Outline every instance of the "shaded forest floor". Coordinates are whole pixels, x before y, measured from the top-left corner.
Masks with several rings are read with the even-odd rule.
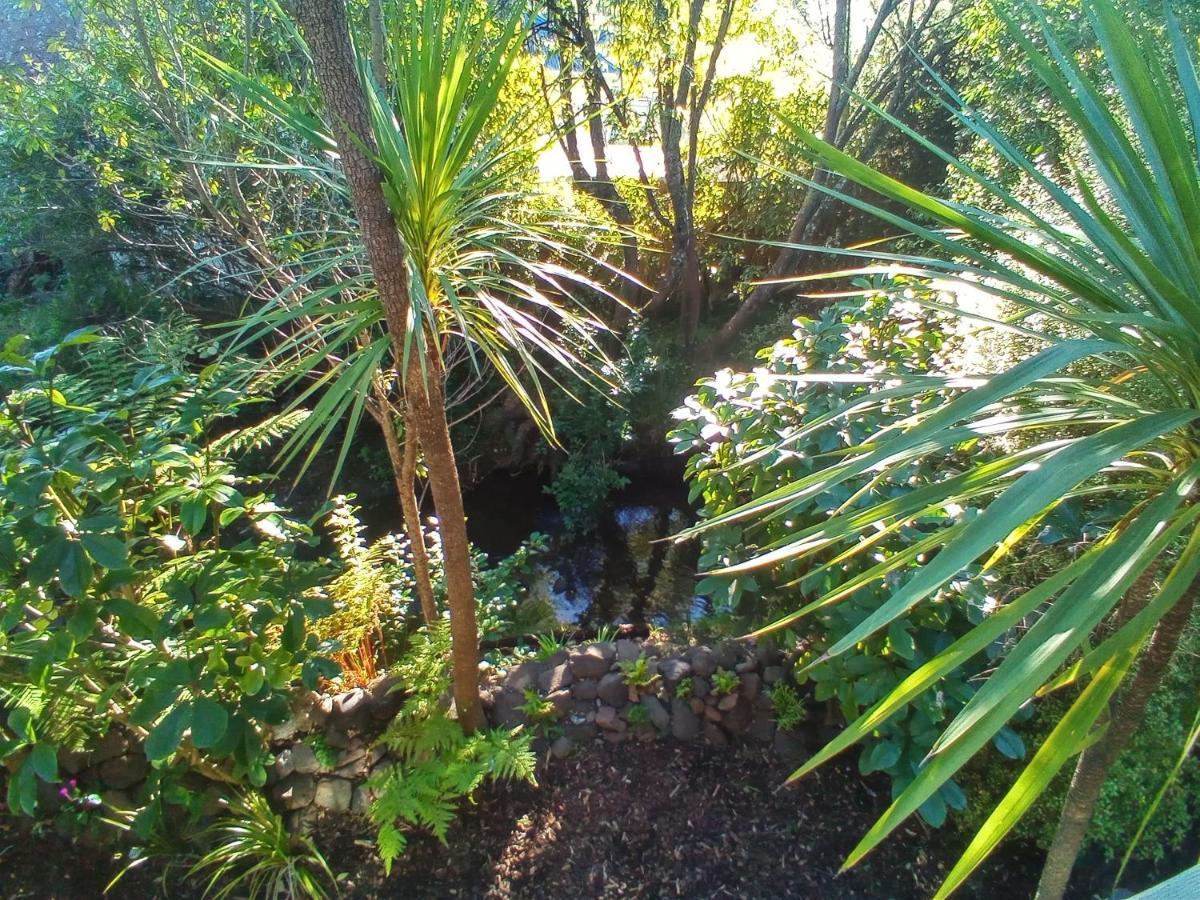
[[[388,877],[373,852],[370,830],[354,819],[325,820],[316,835],[347,897],[468,898],[620,897],[625,898],[929,898],[964,843],[948,829],[935,831],[913,820],[853,871],[837,876],[841,861],[887,803],[886,782],[860,778],[851,760],[828,766],[793,787],[777,790],[789,770],[767,751],[749,747],[737,752],[669,742],[631,743],[581,752],[565,760],[550,760],[542,770],[540,786],[488,786],[462,811],[446,846],[419,834]],[[109,854],[52,837],[36,838],[16,832],[13,820],[0,818],[0,896],[7,898],[98,898],[115,868]],[[974,879],[962,897],[1016,898],[1032,896],[1041,853],[1010,844]],[[199,896],[198,886],[168,882],[165,892],[149,869],[119,884],[110,897]],[[1095,896],[1107,887],[1096,867],[1079,867],[1096,884],[1076,885],[1075,898]]]

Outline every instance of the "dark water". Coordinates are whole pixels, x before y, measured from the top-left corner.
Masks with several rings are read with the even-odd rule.
[[[618,622],[663,624],[688,620],[702,613],[702,603],[694,595],[697,547],[664,540],[693,522],[682,476],[672,467],[660,466],[630,474],[628,485],[612,497],[594,532],[574,538],[566,534],[554,499],[544,489],[548,480],[535,473],[496,473],[485,478],[464,493],[469,535],[474,545],[494,561],[514,553],[533,531],[549,536],[550,548],[536,557],[528,584],[530,602],[551,604],[561,622],[593,625]],[[360,494],[364,521],[371,536],[401,529],[400,513],[392,496],[365,503]]]

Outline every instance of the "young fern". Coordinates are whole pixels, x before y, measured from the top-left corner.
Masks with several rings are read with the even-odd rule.
[[[536,763],[528,734],[503,730],[481,731],[468,736],[457,721],[449,716],[443,699],[450,691],[449,653],[450,637],[448,621],[441,621],[416,631],[406,654],[394,669],[407,696],[404,705],[381,739],[396,755],[397,761],[377,772],[370,781],[375,797],[368,814],[377,828],[377,847],[386,869],[404,852],[407,841],[403,828],[425,828],[444,843],[459,800],[470,797],[484,781],[519,780],[534,782]]]

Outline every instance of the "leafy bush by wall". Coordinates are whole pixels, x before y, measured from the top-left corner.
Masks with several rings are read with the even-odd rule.
[[[310,535],[237,471],[232,458],[245,443],[220,424],[247,403],[247,396],[223,388],[216,365],[191,375],[165,364],[147,364],[112,340],[82,331],[43,351],[29,354],[17,338],[5,344],[0,375],[0,702],[0,755],[9,767],[8,802],[11,809],[33,812],[41,783],[56,784],[59,749],[81,749],[113,727],[143,738],[145,753],[155,768],[145,790],[155,797],[186,770],[197,769],[218,780],[264,783],[269,761],[262,730],[290,717],[293,684],[302,681],[311,687],[338,668],[321,654],[307,623],[329,610],[313,589],[323,569],[300,561],[294,552]],[[206,444],[222,430],[223,453]],[[82,349],[84,364],[63,365]],[[260,428],[248,442],[264,439]]]
[[[705,381],[675,414],[678,424],[668,437],[688,457],[687,476],[702,519],[724,513],[821,467],[824,454],[858,445],[890,421],[940,405],[953,389],[917,401],[874,395],[855,376],[893,372],[922,373],[937,376],[949,372],[958,343],[942,315],[901,297],[900,290],[929,293],[925,286],[900,282],[859,302],[830,305],[814,320],[798,319],[794,334],[759,352],[762,364],[747,374],[722,371]],[[800,667],[816,664],[822,653],[878,607],[923,561],[922,542],[934,531],[955,526],[978,514],[975,508],[932,509],[897,530],[877,534],[875,561],[906,553],[914,565],[872,583],[866,562],[840,560],[836,544],[816,567],[799,568],[793,563],[744,575],[706,577],[697,588],[718,607],[736,612],[750,625],[760,625],[841,584],[849,597],[831,609],[815,610],[790,624],[790,636],[800,650]],[[990,578],[974,568],[965,571],[948,588],[854,653],[804,670],[799,680],[812,682],[816,699],[833,702],[849,722],[986,614],[993,603]],[[899,497],[960,471],[968,455],[988,452],[978,440],[967,439],[951,455],[918,460],[900,477],[859,481],[778,509],[762,526],[731,525],[705,533],[700,564],[705,570],[730,564],[767,549],[786,533],[820,522],[833,511]],[[884,727],[863,746],[859,761],[862,772],[887,772],[896,794],[911,781],[944,722],[973,695],[971,679],[988,661],[982,657],[973,660]],[[941,824],[948,808],[963,809],[967,800],[956,784],[949,783],[920,810],[927,822]],[[1002,754],[1020,758],[1025,750],[1017,735],[1006,727],[994,742]],[[845,372],[846,382],[810,384],[803,376],[809,371]]]

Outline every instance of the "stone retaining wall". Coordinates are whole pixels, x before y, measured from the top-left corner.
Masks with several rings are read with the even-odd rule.
[[[559,758],[594,744],[671,739],[683,741],[703,740],[722,749],[740,741],[769,744],[789,763],[803,759],[807,742],[802,731],[777,729],[768,690],[784,677],[783,654],[730,640],[711,647],[672,648],[633,638],[610,643],[600,641],[563,651],[544,661],[528,660],[487,674],[481,695],[490,724],[499,727],[525,726],[539,734],[535,748]],[[366,782],[373,771],[389,762],[386,750],[375,741],[404,701],[392,678],[382,678],[368,686],[332,696],[309,693],[297,697],[294,717],[271,731],[271,748],[275,755],[265,790],[277,809],[289,814],[289,827],[300,829],[317,811],[364,813],[371,799]],[[136,805],[138,790],[151,770],[136,739],[115,729],[87,753],[60,753],[61,770],[76,779],[81,790],[100,794],[106,802],[121,808]],[[531,723],[522,708],[532,698],[552,704],[553,712],[545,721]],[[643,658],[647,685],[631,685],[622,666]],[[717,689],[726,680],[728,691]]]
[[[561,732],[551,744],[551,753],[561,757],[597,739],[613,744],[630,739],[649,741],[669,737],[683,741],[702,739],[720,748],[742,739],[770,744],[791,761],[804,756],[805,743],[802,732],[777,730],[769,689],[784,677],[783,653],[729,640],[712,647],[704,646],[676,649],[629,638],[610,643],[594,643],[563,651],[546,661],[525,661],[496,676],[483,694],[490,723],[504,727],[533,726],[524,710],[533,692],[554,706],[552,720]],[[652,676],[652,683],[635,685],[625,671],[643,657],[646,661],[642,680]]]

